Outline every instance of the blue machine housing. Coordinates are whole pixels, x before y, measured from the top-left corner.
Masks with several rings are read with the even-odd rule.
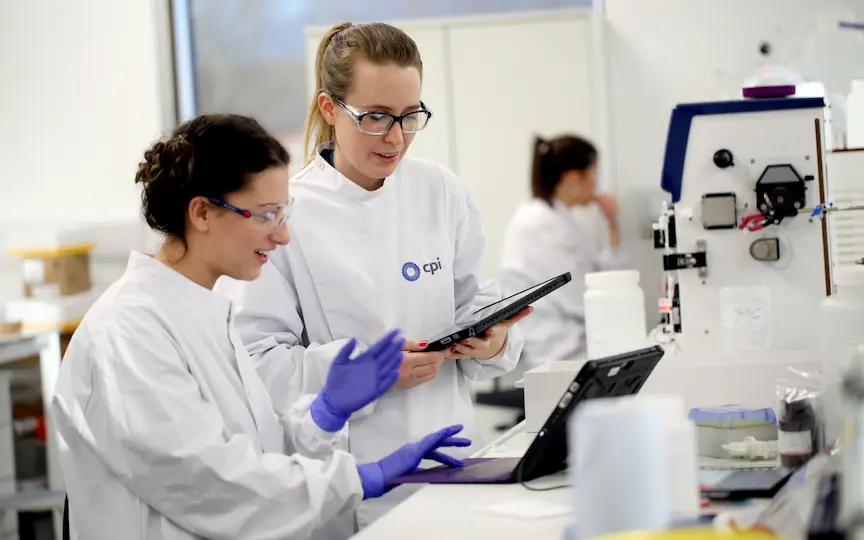
[[[661,182],[662,189],[671,194],[673,203],[678,203],[681,195],[684,166],[691,125],[694,116],[704,116],[814,108],[825,107],[824,99],[820,97],[812,98],[777,98],[679,104],[672,111],[668,132]]]

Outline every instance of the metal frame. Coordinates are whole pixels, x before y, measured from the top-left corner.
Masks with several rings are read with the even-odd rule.
[[[51,404],[61,361],[60,333],[56,331],[24,336],[11,340],[0,340],[0,365],[12,363],[38,354],[44,414],[46,426],[47,489],[18,494],[16,488],[10,385],[12,370],[0,372],[0,445],[0,472],[5,479],[0,478],[0,538],[18,538],[17,521],[17,512],[51,511],[55,538],[62,538],[63,510],[65,487],[59,463],[58,441],[51,412]]]

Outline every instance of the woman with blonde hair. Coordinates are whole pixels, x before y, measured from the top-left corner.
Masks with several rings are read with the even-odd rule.
[[[331,28],[318,49],[315,89],[307,122],[306,141],[308,165],[291,180],[298,208],[289,225],[293,242],[274,251],[260,278],[252,282],[224,281],[218,288],[239,304],[238,323],[242,337],[275,401],[292,400],[319,387],[334,353],[352,336],[368,345],[387,328],[399,326],[407,337],[405,358],[395,387],[352,417],[349,423],[349,451],[362,461],[379,459],[434,426],[464,423],[466,437],[473,436],[473,408],[468,380],[492,379],[515,368],[523,343],[514,325],[530,308],[484,333],[442,351],[425,351],[427,340],[455,324],[466,322],[477,309],[502,298],[498,284],[481,276],[485,246],[479,211],[471,193],[454,173],[437,164],[405,157],[413,140],[434,116],[421,97],[423,65],[415,42],[401,30],[383,23],[355,25],[346,23]],[[403,486],[374,502],[366,501],[357,512],[359,528],[366,525],[417,489]]]

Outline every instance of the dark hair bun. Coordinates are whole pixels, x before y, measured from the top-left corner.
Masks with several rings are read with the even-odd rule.
[[[160,232],[182,237],[185,229],[185,209],[189,198],[184,196],[191,173],[194,158],[192,145],[182,136],[175,136],[167,140],[155,142],[145,153],[143,160],[139,164],[135,182],[144,184],[142,195],[142,212],[149,226]]]
[[[137,171],[135,181],[142,184],[142,214],[152,229],[177,238],[185,238],[187,217],[190,202],[198,196],[224,200],[226,196],[244,188],[254,175],[274,166],[287,166],[290,158],[283,146],[254,119],[237,115],[201,115],[177,127],[170,137],[156,142],[146,151]]]

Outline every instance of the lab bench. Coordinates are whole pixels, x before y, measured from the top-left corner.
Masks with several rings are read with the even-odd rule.
[[[464,484],[431,484],[422,487],[419,491],[352,538],[356,540],[402,540],[409,537],[415,540],[465,539],[492,538],[499,540],[534,538],[548,538],[563,539],[567,529],[574,521],[571,503],[572,491],[569,486],[566,471],[527,482],[535,491],[518,484],[468,485]],[[534,434],[526,433],[524,420],[471,457],[520,457],[528,450]],[[716,468],[743,467],[740,461],[706,458],[700,458],[700,468]],[[758,468],[776,466],[776,461],[748,462],[745,467]],[[715,505],[704,513],[714,513],[723,509],[724,505]],[[761,505],[768,502],[754,502]]]
[[[476,485],[435,484],[422,487],[419,491],[352,538],[359,540],[402,540],[409,537],[415,540],[422,540],[494,538],[500,540],[534,538],[550,538],[561,539],[566,528],[572,521],[570,506],[571,491],[567,487],[545,491],[531,491],[517,484]],[[521,457],[527,449],[532,439],[524,430],[524,422],[521,422],[471,457]],[[550,510],[560,508],[568,510],[566,515],[541,519],[531,519],[515,515],[509,517],[492,513],[486,509],[498,503],[545,503]],[[530,486],[538,488],[561,486],[567,482],[567,474],[562,472],[528,482]]]
[[[62,539],[62,522],[65,491],[58,460],[57,438],[54,432],[50,411],[50,405],[61,362],[60,332],[45,332],[35,334],[0,338],[0,537],[5,540],[19,538],[17,512],[51,512],[55,539]],[[16,369],[10,369],[12,364],[32,357],[38,357],[43,413],[46,424],[46,488],[18,492],[15,461],[15,448],[12,407],[11,384],[16,375]]]

